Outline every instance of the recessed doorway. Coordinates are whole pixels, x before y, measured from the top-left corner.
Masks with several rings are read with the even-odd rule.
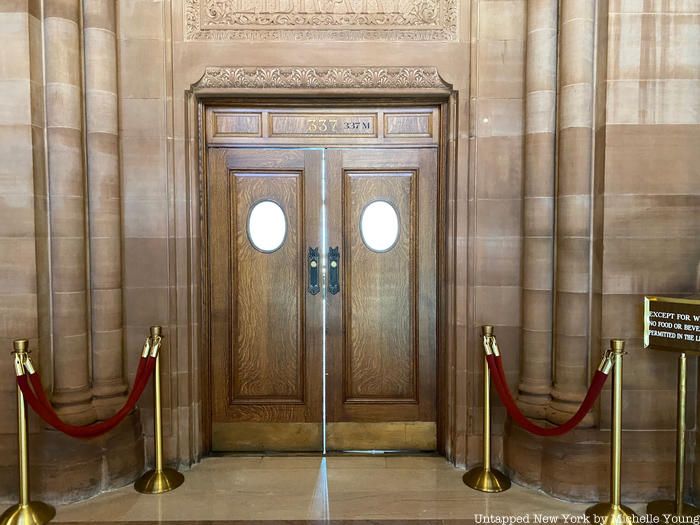
[[[246,108],[218,106],[206,110],[206,281],[208,302],[211,445],[212,451],[363,451],[372,450],[431,451],[437,449],[437,412],[440,107],[402,107]]]

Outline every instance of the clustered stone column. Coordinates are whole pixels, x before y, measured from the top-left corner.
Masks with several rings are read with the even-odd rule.
[[[591,233],[593,124],[594,108],[595,2],[579,1],[561,2],[560,30],[559,90],[560,94],[558,124],[559,139],[556,208],[556,254],[554,322],[555,373],[551,404],[546,417],[556,424],[569,418],[576,410],[585,395],[589,379],[590,325]],[[593,424],[593,415],[589,414],[583,423]]]
[[[91,0],[84,3],[85,96],[90,246],[90,262],[92,317],[93,401],[99,418],[108,417],[123,404],[127,386],[124,378],[123,355],[121,249],[121,200],[118,131],[118,91],[117,68],[116,11],[115,0]]]
[[[555,165],[556,130],[557,52],[558,0],[532,0],[527,3],[526,77],[525,82],[526,98],[524,168],[523,227],[522,366],[519,387],[518,403],[522,411],[530,417],[544,419],[550,401],[552,360],[552,308]]]
[[[53,354],[53,402],[61,416],[73,423],[83,424],[109,416],[123,403],[126,386],[123,369],[122,327],[121,238],[121,206],[118,131],[118,110],[115,0],[46,0],[44,9],[46,80],[46,116],[47,120],[50,223]]]
[[[85,207],[85,183],[83,137],[81,38],[81,0],[45,0],[44,7],[46,83],[46,115],[48,146],[51,266],[53,354],[54,361],[53,401],[62,417],[70,422],[80,424],[95,421],[96,413],[91,401],[90,371],[86,269],[87,259]]]

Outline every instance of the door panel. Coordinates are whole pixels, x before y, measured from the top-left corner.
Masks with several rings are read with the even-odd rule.
[[[435,375],[436,371],[436,255],[437,151],[432,149],[338,149],[327,151],[329,247],[340,246],[340,294],[327,295],[327,359],[329,374],[327,385],[327,448],[332,449],[434,449],[436,445]],[[367,206],[377,201],[388,203],[395,211],[398,222],[398,237],[393,245],[383,250],[372,250],[361,230],[363,213]],[[375,225],[367,224],[368,236],[388,225],[379,214]],[[390,223],[393,215],[384,216]]]
[[[343,200],[345,247],[344,253],[345,275],[344,309],[345,387],[344,398],[346,402],[387,403],[416,402],[418,398],[417,385],[418,350],[415,335],[416,328],[415,255],[416,234],[414,225],[415,211],[414,172],[373,172],[369,173],[348,171],[344,176]],[[371,251],[365,243],[360,227],[362,212],[372,202],[387,202],[395,212],[398,223],[398,236],[393,247],[384,252]],[[381,229],[383,224],[374,224],[367,227]]]
[[[230,366],[231,388],[229,399],[230,404],[245,406],[256,402],[270,404],[289,403],[304,404],[303,370],[304,342],[303,315],[301,291],[303,278],[299,271],[298,255],[302,250],[303,233],[301,173],[252,173],[235,171],[228,177],[233,183],[229,189],[230,206],[235,215],[232,234],[230,259],[233,263],[231,293],[234,321],[233,326],[235,341],[232,350]],[[285,211],[286,233],[283,245],[271,254],[255,248],[249,233],[253,207],[260,202],[275,202]]]
[[[213,401],[212,420],[212,445],[214,450],[320,450],[322,446],[322,378],[321,301],[307,294],[306,255],[309,247],[318,247],[320,242],[321,184],[321,152],[311,150],[211,149],[209,157],[209,246]],[[256,236],[267,236],[274,218],[284,223],[285,229],[278,239],[261,239],[275,243],[267,245]],[[249,222],[262,217],[262,229]],[[261,203],[259,217],[251,212]]]

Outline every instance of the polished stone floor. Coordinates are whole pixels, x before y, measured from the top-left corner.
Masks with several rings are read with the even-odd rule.
[[[156,496],[139,494],[130,486],[79,503],[58,507],[56,523],[109,523],[198,523],[218,522],[243,523],[252,520],[281,520],[285,523],[314,523],[327,520],[337,524],[347,520],[403,524],[417,519],[424,523],[480,523],[479,516],[530,515],[533,524],[535,514],[558,516],[565,514],[581,514],[587,505],[568,503],[519,486],[514,486],[505,493],[488,495],[471,490],[462,483],[462,470],[456,469],[440,457],[360,457],[356,456],[312,457],[289,457],[266,456],[262,457],[209,457],[185,473],[185,484],[172,492]]]

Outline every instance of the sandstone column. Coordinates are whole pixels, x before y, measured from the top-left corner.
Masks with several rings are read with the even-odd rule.
[[[118,134],[118,102],[116,22],[116,0],[91,0],[85,3],[84,20],[85,89],[88,203],[89,214],[92,327],[93,402],[99,418],[108,417],[123,404],[127,386],[124,378],[123,359],[121,257],[121,201]]]
[[[46,84],[46,114],[48,141],[49,196],[51,230],[50,234],[54,376],[53,400],[59,412],[65,419],[74,423],[86,423],[95,420],[95,411],[91,403],[92,394],[90,386],[86,276],[86,255],[85,184],[82,129],[83,125],[81,75],[80,0],[46,0],[44,4]]]
[[[530,0],[527,4],[526,80],[525,157],[523,208],[523,234],[522,361],[518,401],[522,411],[531,417],[544,419],[550,401],[552,336],[552,309],[554,209],[556,118],[558,0]]]
[[[561,422],[575,411],[583,398],[589,381],[590,323],[591,233],[593,120],[594,108],[594,38],[595,2],[587,0],[568,0],[561,3],[560,30],[559,86],[560,92],[558,121],[559,137],[556,218],[555,312],[554,317],[555,380],[548,417],[553,422]],[[589,415],[585,420],[589,425],[594,419]]]

